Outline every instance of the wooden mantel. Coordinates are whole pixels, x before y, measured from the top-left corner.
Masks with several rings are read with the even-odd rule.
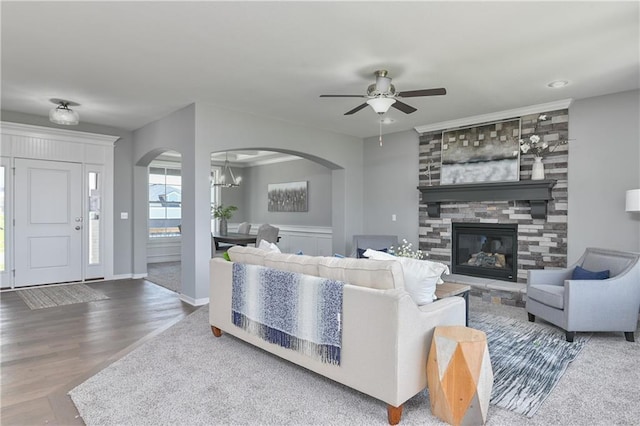
[[[529,201],[531,206],[531,216],[535,219],[546,219],[547,213],[547,202],[553,199],[551,191],[557,180],[526,180],[514,182],[505,182],[445,185],[431,186],[418,186],[422,194],[422,202],[427,204],[427,212],[429,217],[440,218],[440,203],[445,202],[490,201],[503,201],[522,200]]]

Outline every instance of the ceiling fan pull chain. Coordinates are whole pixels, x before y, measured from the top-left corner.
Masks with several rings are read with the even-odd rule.
[[[382,120],[379,120],[379,146],[381,147],[383,146],[382,135],[382,130],[381,132],[382,126]]]

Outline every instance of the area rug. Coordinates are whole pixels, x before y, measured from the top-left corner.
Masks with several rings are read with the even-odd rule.
[[[147,275],[146,280],[152,282],[175,292],[180,293],[181,289],[181,262],[164,262],[160,263],[149,263],[147,266]]]
[[[95,301],[109,298],[103,294],[91,288],[84,284],[72,284],[68,285],[61,285],[31,289],[17,290],[18,295],[28,306],[32,310]]]
[[[387,425],[386,404],[279,358],[227,334],[214,339],[208,321],[207,305],[73,389],[70,395],[87,425],[165,425],[178,424],[201,425],[275,424],[308,425]],[[597,402],[582,407],[579,412],[566,409],[567,394],[559,394],[549,406],[557,407],[531,419],[491,405],[488,416],[487,425],[529,424],[534,425],[565,424],[585,418],[591,420],[602,412]],[[423,391],[405,403],[401,425],[443,425],[430,411],[428,392]],[[490,328],[502,322],[483,313],[475,325]],[[597,396],[601,389],[599,384],[585,383],[583,394]],[[505,337],[505,341],[511,341],[514,345],[500,350],[513,352],[522,339]],[[496,377],[502,377],[498,367],[500,355],[492,355]],[[589,364],[576,374],[583,376],[593,370],[593,364]],[[634,405],[624,409],[631,412],[625,418],[632,418],[638,412]],[[527,325],[526,319],[515,324],[515,332]],[[511,370],[518,378],[527,373],[516,368]],[[554,329],[558,340],[564,335],[561,330]],[[526,317],[524,310],[518,308],[518,314]],[[534,329],[546,327],[532,323]],[[545,331],[537,330],[536,334],[543,335]],[[539,345],[547,345],[538,338]],[[507,334],[504,329],[496,334]]]
[[[494,383],[490,403],[499,407],[532,417],[557,384],[568,366],[578,355],[588,341],[588,336],[578,335],[573,343],[565,341],[565,333],[558,329],[551,329],[534,323],[502,317],[486,313],[472,315],[469,322],[470,327],[486,331],[490,356],[494,377]]]

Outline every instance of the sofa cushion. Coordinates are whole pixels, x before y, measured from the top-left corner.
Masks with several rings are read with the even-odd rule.
[[[234,246],[228,249],[229,257],[232,262],[236,262],[264,266],[264,259],[265,255],[270,252],[254,247]]]
[[[341,281],[353,285],[383,290],[396,288],[404,289],[404,282],[401,265],[394,261],[372,261],[367,259],[324,257],[320,257],[318,262],[319,276],[324,278]]]
[[[304,255],[279,253],[277,252],[268,252],[264,258],[264,266],[285,271],[299,273],[319,277],[318,264],[320,257]]]
[[[576,266],[572,273],[571,280],[602,280],[610,278],[610,273],[609,269],[595,272],[590,271],[579,266]]]
[[[394,260],[402,265],[405,289],[410,295],[417,305],[424,305],[432,302],[435,298],[436,284],[442,283],[441,275],[444,273],[449,273],[448,267],[444,264],[437,262],[416,259],[404,257],[398,257],[377,251],[369,250],[364,254],[371,259],[384,260]]]
[[[548,306],[560,309],[564,309],[564,287],[555,285],[545,285],[541,284],[539,285],[529,285],[527,289],[527,299],[532,299]]]

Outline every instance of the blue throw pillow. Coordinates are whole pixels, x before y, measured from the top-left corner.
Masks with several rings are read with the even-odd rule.
[[[583,268],[579,266],[576,266],[572,274],[572,280],[602,280],[610,278],[610,271],[606,270],[595,272],[590,271]]]
[[[365,249],[357,248],[357,258],[369,258],[366,256],[364,256],[364,252],[368,249]],[[388,252],[388,248],[384,248],[382,249],[376,249],[376,251],[378,251],[386,253]]]

